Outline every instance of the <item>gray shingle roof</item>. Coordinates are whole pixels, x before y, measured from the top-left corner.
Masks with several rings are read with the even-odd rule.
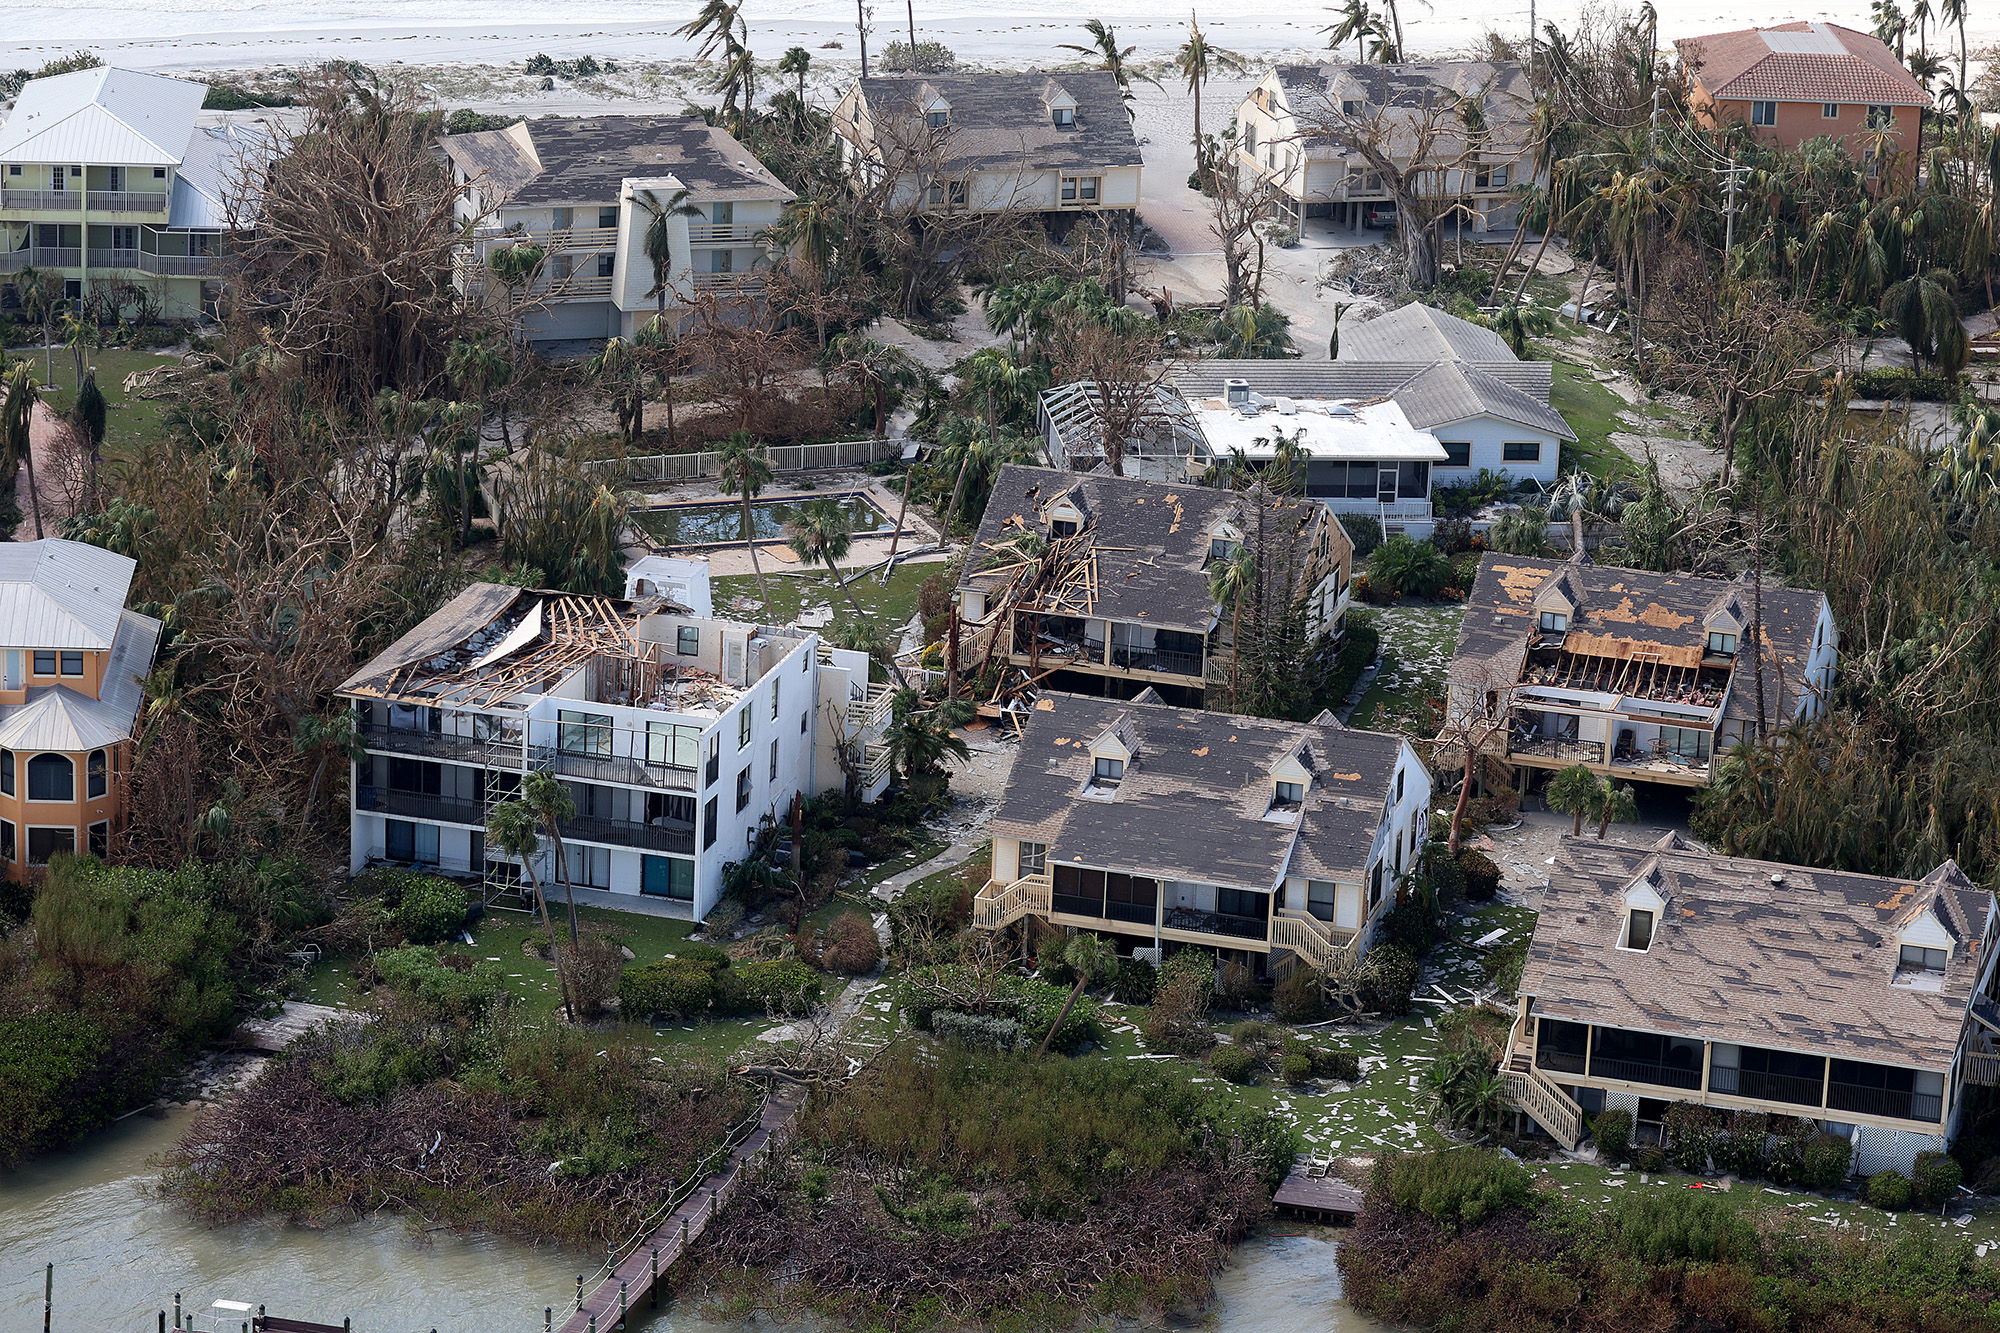
[[[1535,1013],[1558,1019],[1942,1071],[1949,1068],[1983,957],[1980,947],[1992,898],[1949,861],[1919,882],[1725,857],[1694,849],[1671,835],[1654,847],[1631,847],[1576,838],[1563,839],[1524,969],[1521,994],[1535,996]],[[1959,941],[1938,990],[1891,985],[1899,954],[1896,932],[1927,907]],[[1655,868],[1666,908],[1645,953],[1617,949],[1627,887]]]
[[[585,117],[542,117],[500,130],[445,136],[441,149],[471,176],[484,179],[490,200],[504,206],[569,205],[608,205],[619,200],[624,178],[674,175],[696,202],[760,199],[792,200],[796,196],[725,130],[694,117],[596,115]]]
[[[873,116],[890,116],[906,110],[933,89],[950,105],[950,128],[945,143],[947,169],[986,169],[1139,166],[1142,157],[1114,75],[1104,71],[1045,73],[1030,71],[1022,73],[952,73],[870,78],[858,81]],[[1047,108],[1046,93],[1053,82],[1076,102],[1075,129],[1057,129]]]
[[[1346,361],[1328,362],[1232,360],[1192,362],[1176,375],[1175,382],[1189,397],[1219,396],[1227,379],[1244,378],[1253,392],[1263,395],[1326,399],[1394,399],[1414,428],[1426,430],[1483,415],[1528,426],[1569,441],[1577,438],[1561,415],[1549,405],[1553,370],[1548,362],[1509,360],[1501,361]]]
[[[1269,891],[1287,870],[1302,830],[1313,851],[1307,873],[1355,875],[1362,870],[1388,801],[1403,742],[1395,736],[1346,729],[1330,719],[1308,724],[1189,710],[1151,702],[1112,700],[1046,692],[1028,718],[1021,747],[993,823],[994,833],[1048,844],[1051,864],[1070,860],[1159,877]],[[1304,743],[1316,774],[1301,817],[1282,821],[1265,818],[1273,792],[1271,771]],[[1122,725],[1137,742],[1137,753],[1110,797],[1082,795],[1094,765],[1089,746],[1108,730]]]
[[[1428,306],[1413,303],[1342,329],[1339,361],[1439,361],[1504,362],[1518,360],[1506,342],[1497,332]]]

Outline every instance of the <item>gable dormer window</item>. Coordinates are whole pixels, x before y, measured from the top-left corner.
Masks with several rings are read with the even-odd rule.
[[[1067,130],[1074,128],[1075,120],[1074,108],[1059,106],[1052,109],[1052,122],[1057,129]]]
[[[1053,537],[1064,538],[1076,535],[1082,529],[1079,521],[1072,519],[1056,519],[1051,521],[1051,533]]]
[[[1717,631],[1711,631],[1707,637],[1707,655],[1733,658],[1737,653],[1738,635]]]
[[[1629,910],[1622,947],[1627,950],[1643,952],[1649,950],[1654,931],[1655,915],[1652,911],[1636,907]]]
[[[1948,958],[1947,950],[1916,945],[1905,944],[1900,946],[1898,970],[1907,973],[1921,972],[1940,976],[1944,973]]]
[[[1540,614],[1539,623],[1540,629],[1546,633],[1566,633],[1568,626],[1568,617],[1565,613],[1545,611]]]
[[[949,127],[949,108],[929,111],[926,116],[927,128],[933,132],[942,131]]]
[[[1126,764],[1124,760],[1105,756],[1100,756],[1094,759],[1093,783],[1099,786],[1116,786],[1124,776]]]
[[[1280,808],[1296,807],[1302,804],[1305,792],[1304,784],[1280,781],[1275,783],[1273,807]]]
[[[1235,559],[1242,547],[1239,541],[1219,537],[1211,539],[1210,560],[1216,562],[1227,562]]]

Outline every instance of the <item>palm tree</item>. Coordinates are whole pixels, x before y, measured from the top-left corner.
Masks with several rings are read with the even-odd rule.
[[[1311,451],[1304,443],[1305,432],[1302,426],[1287,436],[1282,429],[1274,430],[1275,441],[1272,458],[1267,465],[1264,474],[1268,486],[1281,494],[1291,496],[1303,495],[1307,489],[1308,473]]]
[[[108,405],[97,383],[95,368],[84,372],[70,415],[71,419],[87,446],[89,457],[88,494],[90,505],[94,508],[97,502],[101,448],[106,432]]]
[[[538,245],[518,243],[497,248],[488,253],[486,267],[507,292],[509,313],[519,303],[521,291],[533,281],[539,273],[546,259],[546,250]]]
[[[1957,86],[1962,89],[1967,86],[1967,67],[1968,55],[1966,33],[1966,0],[1941,0],[1939,13],[1942,20],[1953,23],[1957,27],[1959,39],[1958,63],[1959,71]]]
[[[1378,32],[1378,16],[1370,10],[1365,0],[1346,0],[1345,4],[1334,12],[1341,16],[1341,22],[1319,30],[1329,35],[1329,48],[1336,50],[1348,40],[1355,40],[1357,47],[1357,63],[1365,63],[1366,55],[1364,43],[1369,36]]]
[[[30,321],[42,326],[45,355],[45,383],[53,384],[52,357],[55,318],[65,305],[63,278],[59,273],[26,265],[16,275],[12,283],[23,311]]]
[[[839,359],[840,366],[868,386],[874,399],[874,439],[881,440],[886,434],[889,394],[912,387],[921,380],[921,371],[917,363],[902,349],[858,333],[849,333],[835,338],[829,345],[829,352]]]
[[[669,272],[672,264],[672,219],[704,217],[701,207],[690,200],[688,190],[682,186],[663,199],[653,190],[641,190],[634,195],[634,201],[652,216],[642,239],[642,249],[653,269],[654,287],[648,294],[656,296],[658,318],[664,321]]]
[[[1144,72],[1130,68],[1127,62],[1136,50],[1135,46],[1119,47],[1114,30],[1098,19],[1090,19],[1083,25],[1091,38],[1089,45],[1061,44],[1058,48],[1099,60],[1097,68],[1112,73],[1130,117],[1136,119],[1136,113],[1131,106],[1134,96],[1131,85],[1133,78],[1159,87],[1159,80]]]
[[[1196,151],[1196,170],[1205,181],[1213,165],[1209,159],[1207,142],[1202,131],[1202,85],[1216,72],[1239,72],[1246,66],[1243,58],[1235,53],[1210,45],[1191,11],[1189,36],[1174,56],[1174,66],[1179,71],[1193,96],[1193,140]]]
[[[1524,303],[1516,300],[1508,303],[1493,318],[1493,327],[1507,342],[1518,358],[1526,359],[1528,355],[1528,341],[1530,337],[1548,334],[1554,327],[1553,315],[1547,309],[1532,301]]]
[[[1881,307],[1884,318],[1892,323],[1910,347],[1913,364],[1919,366],[1927,356],[1954,375],[1963,365],[1969,342],[1957,314],[1956,303],[1949,289],[1956,282],[1946,270],[1933,270],[1904,278],[1885,291]]]
[[[701,41],[698,58],[707,59],[726,44],[738,21],[740,5],[723,0],[705,0],[703,6],[694,17],[673,32],[674,36]]]
[[[578,943],[578,928],[572,878],[567,867],[566,854],[561,835],[561,824],[576,819],[577,811],[574,799],[567,787],[546,770],[528,773],[520,785],[520,798],[539,820],[554,847],[558,872],[564,885],[568,902],[570,932],[572,948]]]
[[[853,538],[851,520],[838,503],[829,497],[820,497],[803,504],[786,525],[789,548],[802,560],[809,564],[823,564],[862,622],[874,629],[874,622],[862,608],[840,576],[837,563],[849,553]]]
[[[796,93],[798,113],[802,124],[806,109],[805,94],[805,81],[811,65],[811,55],[804,47],[793,46],[787,50],[777,66],[778,72],[796,77]]]
[[[751,557],[761,596],[768,607],[770,601],[757,552],[758,544],[751,507],[752,501],[775,477],[765,446],[751,437],[748,432],[739,430],[730,435],[722,446],[718,472],[718,490],[724,495],[738,495],[741,504],[743,536]]]
[[[487,840],[511,858],[520,861],[528,874],[548,934],[551,957],[557,965],[559,987],[568,1017],[574,1022],[574,1012],[554,932],[552,917],[534,865],[534,859],[540,852],[536,811],[523,799],[516,797],[498,803],[489,810],[486,831]]]
[[[1546,794],[1546,801],[1550,808],[1561,813],[1572,814],[1574,819],[1572,835],[1580,837],[1583,817],[1587,814],[1595,814],[1603,804],[1605,783],[1595,774],[1581,764],[1575,764],[1563,770],[1552,780]]]
[[[924,709],[915,688],[899,688],[892,699],[892,721],[884,736],[893,764],[901,769],[906,779],[940,772],[947,757],[963,763],[971,759],[969,744],[955,732],[975,715],[972,706],[961,700],[948,700],[934,708]]]
[[[33,511],[36,540],[44,537],[32,447],[32,426],[36,405],[39,400],[39,387],[32,378],[30,362],[24,360],[15,366],[8,388],[4,409],[0,409],[0,454],[11,468],[17,469],[25,464],[28,474],[31,507]]]
[[[307,714],[299,720],[294,737],[294,751],[302,756],[315,755],[315,765],[301,813],[301,834],[309,826],[316,806],[320,785],[333,756],[337,753],[357,763],[366,756],[366,750],[354,733],[352,713],[343,707],[326,714]]]
[[[1238,671],[1241,656],[1240,619],[1243,607],[1253,594],[1259,571],[1255,555],[1247,546],[1240,545],[1231,557],[1211,565],[1208,571],[1208,591],[1211,598],[1220,606],[1229,608],[1231,619],[1231,665],[1230,686],[1232,705],[1237,697]]]
[[[472,340],[454,340],[449,348],[446,365],[447,373],[459,386],[462,394],[483,404],[493,392],[510,384],[514,373],[513,360],[489,338],[482,337]],[[512,448],[507,413],[507,401],[503,398],[498,408],[504,447],[511,453]]]
[[[1597,839],[1604,840],[1609,824],[1613,822],[1626,823],[1636,823],[1639,815],[1634,789],[1628,784],[1621,786],[1606,783],[1600,812]]]
[[[1064,961],[1077,975],[1076,983],[1038,1048],[1037,1056],[1046,1054],[1053,1037],[1062,1026],[1075,1002],[1090,983],[1106,979],[1115,972],[1117,961],[1115,949],[1109,941],[1093,934],[1080,934],[1070,939],[1064,949]]]
[[[1872,0],[1871,13],[1874,23],[1873,34],[1885,44],[1894,43],[1899,62],[1904,57],[1904,39],[1907,29],[1907,22],[1895,0]]]
[[[998,405],[1003,398],[1007,404],[1010,420],[1016,419],[1037,400],[1046,380],[1040,363],[1015,356],[1004,347],[994,346],[980,350],[967,359],[960,368],[962,382],[976,392],[983,392],[986,401],[988,434],[993,441],[998,439]]]

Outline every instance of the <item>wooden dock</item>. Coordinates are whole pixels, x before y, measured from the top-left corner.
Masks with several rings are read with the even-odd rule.
[[[655,1284],[667,1285],[670,1267],[687,1252],[728,1197],[742,1169],[787,1132],[805,1101],[806,1088],[792,1083],[778,1088],[766,1100],[758,1127],[735,1146],[727,1163],[704,1180],[655,1230],[632,1247],[561,1325],[562,1333],[610,1333],[619,1327],[622,1311],[637,1308],[651,1298]]]
[[[1323,1221],[1351,1221],[1364,1212],[1364,1195],[1360,1189],[1331,1174],[1322,1163],[1299,1162],[1273,1194],[1273,1204],[1292,1213]]]

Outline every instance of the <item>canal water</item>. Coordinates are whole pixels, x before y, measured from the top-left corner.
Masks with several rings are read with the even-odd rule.
[[[45,1263],[56,1264],[51,1333],[151,1333],[179,1290],[202,1333],[236,1333],[243,1315],[211,1316],[216,1299],[266,1305],[270,1314],[334,1323],[350,1317],[357,1333],[538,1333],[544,1309],[573,1297],[576,1274],[596,1266],[593,1258],[491,1238],[464,1239],[443,1231],[416,1238],[399,1219],[381,1218],[319,1230],[262,1222],[211,1230],[194,1224],[155,1197],[156,1157],[170,1148],[192,1112],[177,1108],[162,1120],[138,1115],[0,1178],[0,1329],[12,1333],[40,1327]],[[1320,1235],[1271,1234],[1242,1245],[1218,1281],[1212,1327],[1228,1333],[1380,1333],[1380,1326],[1346,1309],[1340,1300],[1334,1243]],[[633,1320],[633,1333],[749,1333],[778,1325],[718,1325],[670,1308],[651,1321]],[[803,1323],[791,1323],[788,1333],[816,1333]]]

